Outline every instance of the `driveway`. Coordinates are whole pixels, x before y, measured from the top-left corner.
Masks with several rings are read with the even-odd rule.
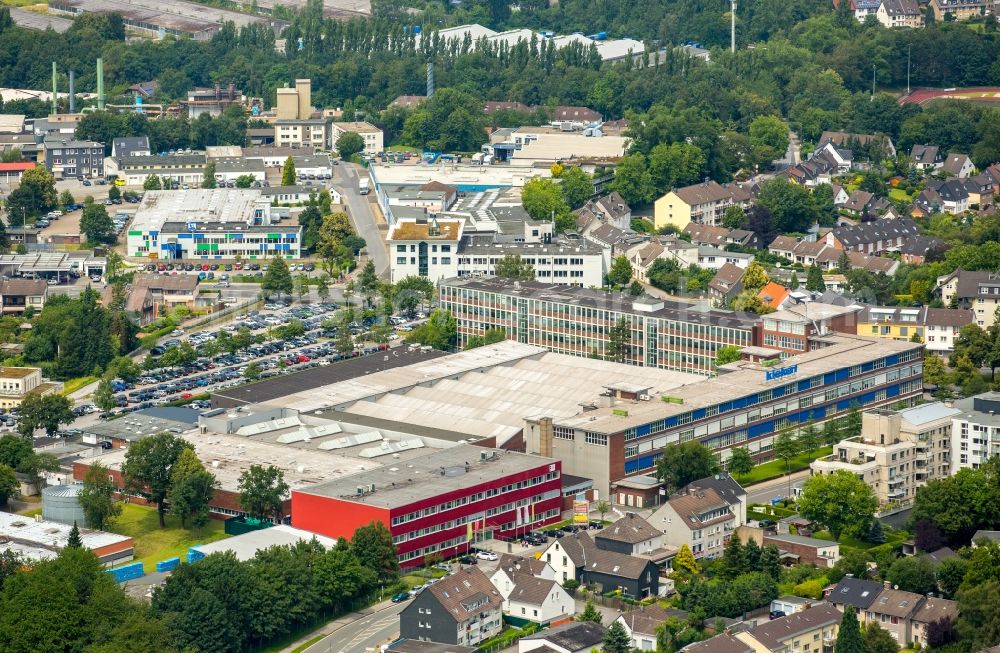
[[[358,179],[363,175],[367,175],[365,168],[343,162],[339,165],[333,167],[333,184],[341,194],[346,205],[353,225],[358,234],[366,240],[368,256],[374,261],[377,273],[381,276],[388,274],[388,255],[378,226],[378,222],[369,201],[372,195],[360,195]]]

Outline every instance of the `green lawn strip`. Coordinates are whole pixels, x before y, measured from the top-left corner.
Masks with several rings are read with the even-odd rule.
[[[318,635],[308,640],[302,644],[293,649],[291,653],[300,653],[304,651],[317,642],[323,639],[324,635]]]
[[[911,196],[903,190],[899,188],[894,188],[889,191],[888,196],[890,200],[908,202],[912,200]]]
[[[80,377],[68,380],[69,381],[64,382],[64,388],[62,392],[63,396],[68,396],[74,392],[98,380],[98,377],[92,376],[87,376],[85,377]]]
[[[737,481],[744,487],[765,481],[781,477],[785,475],[786,470],[784,461],[776,460],[756,466],[749,474],[735,477]],[[812,452],[800,454],[790,460],[788,466],[789,474],[808,468],[812,460],[832,454],[832,447],[823,447]]]
[[[209,543],[230,537],[224,532],[223,521],[211,519],[205,527],[191,529],[180,528],[180,520],[172,515],[167,515],[165,528],[159,527],[156,509],[125,503],[121,515],[109,529],[113,532],[133,538],[135,553],[135,561],[143,562],[147,573],[155,571],[155,563],[174,557],[180,557],[183,561],[188,550],[193,545]]]

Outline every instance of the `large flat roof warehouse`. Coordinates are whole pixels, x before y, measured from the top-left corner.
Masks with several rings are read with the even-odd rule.
[[[10,15],[15,24],[21,27],[43,31],[50,28],[57,33],[65,33],[72,25],[74,21],[67,19],[26,10],[15,7],[9,7]]]
[[[554,459],[467,444],[462,444],[382,468],[377,475],[365,474],[346,477],[306,489],[306,493],[325,497],[346,499],[360,503],[391,509],[411,504],[418,501],[489,482],[499,478],[532,470],[545,465],[555,463]],[[357,487],[374,483],[376,489],[359,495]]]
[[[358,15],[366,16],[371,14],[371,0],[322,0],[323,16],[334,18],[345,18]],[[302,9],[306,4],[306,0],[254,0],[252,4],[258,9],[271,14],[276,6],[292,7]],[[246,3],[248,7],[251,3]]]
[[[598,402],[608,385],[626,381],[665,392],[702,380],[702,376],[647,367],[638,367],[553,353],[537,346],[505,341],[500,343],[455,354],[432,361],[370,375],[283,398],[281,405],[305,411],[326,407],[349,414],[392,420],[397,423],[440,429],[483,438],[495,438],[499,446],[522,431],[525,417],[540,415],[569,417],[581,411],[581,402]]]
[[[181,0],[169,0],[165,2],[161,0],[54,0],[48,4],[52,10],[70,13],[98,12],[103,13],[119,13],[127,22],[136,21],[135,27],[152,31],[161,27],[165,29],[193,35],[205,32],[213,32],[218,30],[224,22],[233,22],[237,28],[252,24],[274,22],[267,18]]]
[[[190,190],[147,191],[137,209],[135,217],[129,230],[147,232],[160,230],[166,222],[208,222],[215,223],[240,222],[245,223],[253,214],[255,207],[261,199],[260,189],[192,189]]]
[[[513,159],[547,161],[581,159],[616,159],[624,156],[631,140],[624,136],[608,134],[601,136],[586,136],[581,132],[566,132],[548,127],[521,127],[516,130],[516,136],[531,136],[520,147],[513,152]]]
[[[529,180],[535,177],[551,177],[551,171],[548,166],[534,167],[530,161],[516,161],[511,165],[497,166],[438,163],[431,165],[421,163],[414,165],[384,165],[376,161],[368,170],[377,187],[383,184],[396,185],[422,185],[435,181],[454,186],[458,191],[475,192],[484,191],[492,188],[521,187]]]
[[[862,364],[888,356],[922,348],[923,344],[838,334],[823,337],[829,345],[803,354],[796,355],[782,361],[782,367],[788,369],[796,367],[792,377],[769,382],[766,377],[767,368],[759,363],[741,361],[724,366],[719,376],[672,390],[668,395],[678,403],[663,401],[657,396],[651,401],[631,403],[625,411],[613,408],[602,408],[566,418],[556,418],[557,425],[575,427],[598,433],[612,434],[661,419],[773,388],[783,383],[793,382]],[[653,390],[650,395],[665,395]]]

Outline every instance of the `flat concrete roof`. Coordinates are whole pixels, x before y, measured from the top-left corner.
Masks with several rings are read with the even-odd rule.
[[[353,502],[393,509],[429,498],[555,463],[555,459],[464,444],[430,453],[404,462],[394,461],[374,474],[362,474],[349,476],[304,490],[308,494],[349,500]],[[376,487],[374,492],[358,495],[356,487],[373,482]]]
[[[39,30],[43,31],[50,28],[59,33],[64,33],[72,26],[73,21],[69,19],[49,15],[26,10],[15,7],[10,7],[10,15],[14,22],[20,27]]]
[[[433,165],[422,163],[411,165],[382,164],[377,159],[371,166],[372,173],[378,184],[403,185],[423,185],[431,181],[436,181],[454,186],[459,190],[470,186],[481,187],[521,187],[527,181],[535,177],[551,178],[551,172],[547,166],[534,167],[530,162],[523,162],[510,165],[497,165],[493,166],[481,165],[452,164],[441,161]]]
[[[38,547],[45,549],[60,549],[66,546],[72,526],[52,521],[38,521],[33,517],[0,512],[0,535],[29,548]],[[80,537],[84,548],[95,549],[128,541],[132,539],[122,535],[79,527]]]
[[[138,207],[129,231],[158,231],[168,222],[207,222],[216,223],[239,222],[245,223],[253,214],[253,210],[261,195],[260,189],[192,189],[188,190],[147,191]]]
[[[0,367],[0,378],[13,379],[22,379],[36,372],[40,371],[40,368],[28,367]]]
[[[300,542],[309,542],[314,538],[327,549],[336,546],[336,540],[286,525],[277,525],[269,528],[252,531],[207,544],[191,547],[207,555],[215,553],[230,552],[234,554],[238,560],[245,561],[253,559],[257,552],[275,546],[293,546]]]
[[[129,413],[116,419],[97,422],[81,429],[84,433],[96,436],[99,440],[104,438],[134,441],[163,432],[169,432],[177,434],[197,428],[198,411],[188,408],[173,408],[169,417],[160,411],[164,409],[149,408],[145,410]],[[173,414],[173,411],[185,411],[191,415],[191,419],[178,419],[179,416]]]
[[[534,139],[522,145],[521,149],[515,150],[512,155],[515,160],[520,159],[548,161],[580,159],[617,159],[625,156],[630,140],[624,136],[606,135],[598,137],[584,136],[582,132],[562,132],[545,127],[521,127],[515,133],[535,135]]]
[[[674,415],[685,413],[781,385],[857,365],[890,355],[921,348],[923,344],[839,334],[824,337],[829,346],[783,360],[783,367],[798,365],[797,372],[791,377],[769,382],[765,378],[766,368],[758,363],[742,362],[730,364],[738,369],[707,380],[699,376],[699,381],[681,386],[667,393],[651,392],[654,400],[633,402],[610,408],[603,408],[566,418],[555,418],[556,425],[575,427],[598,433],[612,434]],[[666,403],[655,396],[665,394],[682,399],[683,403]],[[612,411],[625,408],[628,415],[617,415]]]

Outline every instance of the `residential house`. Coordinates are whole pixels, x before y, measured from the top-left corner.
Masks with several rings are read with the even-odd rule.
[[[657,631],[659,626],[667,620],[673,618],[681,620],[687,620],[688,612],[681,610],[665,609],[656,604],[652,604],[624,613],[617,617],[616,621],[622,624],[631,639],[631,647],[640,651],[657,651]]]
[[[753,197],[750,191],[737,184],[719,184],[712,180],[706,180],[701,183],[670,191],[654,203],[654,225],[657,230],[670,225],[682,230],[689,222],[712,225],[720,225],[724,214],[727,208],[734,205],[748,210]]]
[[[15,278],[0,281],[0,314],[6,315],[13,314],[23,314],[30,306],[36,314],[41,311],[45,304],[47,297],[48,287],[46,281],[42,279],[19,279]]]
[[[860,617],[874,601],[883,588],[883,583],[859,578],[849,575],[842,579],[839,583],[825,594],[826,601],[843,613],[844,606],[850,605],[856,609]]]
[[[894,251],[900,247],[906,239],[912,236],[919,235],[919,229],[913,221],[907,218],[890,220],[882,219],[847,227],[838,227],[827,233],[825,239],[827,244],[840,249],[859,252],[871,255],[876,255],[888,251]]]
[[[908,237],[899,248],[902,262],[914,265],[920,265],[929,260],[939,260],[947,250],[949,245],[945,242],[932,237],[921,235]]]
[[[914,144],[911,149],[909,157],[911,162],[914,167],[922,172],[934,171],[940,169],[944,162],[938,146]]]
[[[930,624],[945,619],[953,623],[957,622],[958,612],[958,605],[955,601],[929,596],[922,600],[919,608],[912,617],[911,634],[911,641],[918,643],[924,648],[928,648],[928,631]]]
[[[948,155],[941,169],[946,174],[960,178],[965,178],[970,176],[974,173],[975,167],[967,154],[954,153]]]
[[[555,540],[542,553],[540,558],[556,570],[556,580],[562,583],[571,579],[606,592],[618,589],[628,596],[640,598],[659,595],[659,571],[655,563],[651,560],[611,551],[600,549],[587,531],[564,536]]]
[[[958,269],[950,274],[938,278],[935,293],[939,295],[946,306],[970,309],[975,313],[976,324],[985,329],[994,324],[996,310],[1000,305],[1000,273],[985,271],[967,271]]]
[[[916,0],[883,0],[875,15],[881,25],[887,28],[905,27],[910,28],[918,28],[923,26],[923,14]]]
[[[274,124],[274,144],[278,147],[312,147],[325,150],[333,146],[336,140],[331,137],[331,122],[325,118],[304,118],[302,119],[286,119],[276,120]]]
[[[994,194],[992,177],[985,173],[968,177],[965,182],[965,189],[968,195],[969,208],[973,210],[982,210],[992,206]]]
[[[816,173],[816,183],[812,184],[817,186],[824,173],[828,177],[850,171],[854,165],[854,155],[851,149],[839,146],[829,140],[820,144],[809,158],[819,166]]]
[[[887,630],[894,639],[901,644],[906,644],[912,641],[912,621],[925,597],[923,595],[891,588],[887,581],[885,586],[876,598],[863,614],[859,614],[859,620],[863,622],[874,622],[879,624],[883,629]]]
[[[192,309],[196,307],[199,293],[198,277],[194,275],[180,275],[172,276],[153,274],[135,274],[132,284],[134,289],[148,289],[154,303],[169,310],[182,305]]]
[[[529,620],[536,623],[547,624],[561,617],[569,616],[575,613],[575,603],[573,598],[556,580],[535,577],[529,574],[516,574],[516,581],[504,604],[504,612],[512,617]]]
[[[748,495],[745,489],[727,472],[720,473],[694,481],[682,488],[681,492],[692,492],[702,489],[712,489],[725,501],[730,505],[732,511],[736,517],[737,526],[747,523],[747,502]]]
[[[7,410],[18,407],[29,394],[45,395],[60,392],[63,388],[62,383],[56,383],[45,381],[42,376],[41,369],[33,367],[0,367],[0,408]]]
[[[664,544],[678,548],[687,544],[696,559],[721,557],[731,532],[741,524],[731,504],[712,488],[697,488],[672,495],[650,518],[650,522],[665,533]]]
[[[629,252],[628,255],[633,271],[633,277],[642,283],[649,283],[649,270],[654,263],[664,255],[666,248],[662,243],[655,240],[651,240],[637,247],[633,247]]]
[[[396,107],[406,109],[412,109],[427,99],[426,96],[418,95],[402,95],[395,98],[388,106],[391,107]]]
[[[156,80],[145,81],[130,86],[126,89],[126,93],[131,95],[134,97],[140,97],[144,99],[148,99],[154,96],[158,88],[158,83]]]
[[[598,122],[602,122],[603,118],[600,113],[587,107],[575,106],[557,106],[551,112],[551,121],[558,122],[593,123]]]
[[[927,182],[924,189],[917,197],[916,203],[926,206],[931,213],[943,211],[949,212],[954,214],[961,213],[969,209],[969,194],[966,188],[966,182],[956,178],[945,181],[933,180]]]
[[[818,148],[830,142],[839,148],[843,147],[855,149],[860,148],[869,149],[874,146],[882,149],[878,158],[895,158],[896,150],[890,138],[883,134],[860,134],[832,131],[823,131],[817,144]]]
[[[490,581],[499,592],[505,601],[515,587],[517,577],[524,575],[550,580],[555,578],[555,570],[549,565],[543,561],[532,557],[523,557],[510,554],[502,554],[496,568],[489,577]]]
[[[1000,544],[1000,531],[992,530],[977,530],[972,537],[971,544],[972,548],[976,548],[985,541],[992,541]]]
[[[711,246],[698,246],[698,258],[697,265],[702,268],[714,270],[719,270],[724,264],[732,264],[742,268],[747,268],[754,259],[754,255],[740,252],[731,252]]]
[[[785,616],[796,613],[809,608],[816,603],[817,600],[790,595],[783,595],[771,602],[770,609],[771,612],[780,612]]]
[[[330,140],[331,146],[335,148],[339,138],[345,133],[355,133],[362,137],[364,144],[363,154],[371,156],[383,151],[384,147],[383,136],[382,130],[367,122],[359,121],[354,122],[335,122],[331,124]]]
[[[400,636],[409,639],[467,646],[476,646],[500,633],[502,629],[502,597],[483,572],[476,567],[467,567],[456,573],[444,578],[420,592],[400,613]]]
[[[833,567],[840,558],[839,542],[788,534],[765,534],[763,536],[763,545],[775,545],[781,552],[784,561],[789,564],[811,564],[823,568]]]
[[[951,352],[961,326],[975,322],[974,313],[968,309],[939,309],[924,307],[891,307],[867,306],[859,313],[857,323],[857,335],[896,340],[910,340],[917,337],[926,344],[928,350],[943,353]]]
[[[682,653],[755,653],[756,649],[742,640],[727,632],[712,637],[708,639],[693,643],[681,649]]]
[[[628,555],[650,555],[663,547],[663,533],[651,525],[648,521],[632,512],[628,512],[625,516],[619,519],[596,534],[594,538],[596,545],[603,550],[612,551]]]
[[[869,212],[869,207],[875,198],[874,194],[859,189],[852,192],[849,197],[847,202],[844,203],[841,208],[855,216],[863,216]]]
[[[746,269],[731,263],[725,263],[717,272],[708,285],[709,296],[715,305],[724,305],[742,290],[742,285],[741,281]]]
[[[125,284],[125,302],[124,309],[127,315],[139,326],[145,326],[155,321],[158,317],[157,312],[158,305],[154,300],[151,290],[147,287],[137,287],[132,284]],[[108,284],[104,289],[102,295],[102,303],[106,308],[114,299],[114,286]]]
[[[805,266],[817,265],[821,270],[828,271],[839,267],[841,257],[844,253],[843,249],[836,247],[836,241],[830,243],[828,239],[824,238],[818,241],[799,240],[788,236],[777,236],[768,248],[769,252]],[[892,259],[866,255],[856,251],[848,251],[847,256],[852,268],[865,269],[874,273],[893,274],[898,266],[898,262]]]
[[[987,167],[984,173],[991,181],[993,188],[993,195],[996,196],[1000,195],[1000,163],[996,163]]]
[[[789,289],[777,283],[770,281],[758,292],[758,296],[765,305],[774,310],[778,310],[784,307],[790,297],[790,293]]]
[[[949,14],[953,20],[961,21],[987,15],[993,12],[993,0],[930,0],[928,5],[933,10],[936,21],[944,21]]]
[[[603,223],[610,224],[622,230],[631,230],[631,209],[618,192],[614,192],[586,203],[582,208],[591,212]]]
[[[112,145],[111,157],[115,159],[120,159],[127,156],[149,156],[152,154],[150,147],[148,136],[140,136],[136,137],[125,137],[113,138]]]
[[[757,653],[784,653],[788,652],[811,653],[832,653],[842,617],[841,613],[833,606],[825,602],[796,613],[761,623],[745,631],[736,633],[735,637],[747,644]]]
[[[939,480],[950,475],[952,468],[952,423],[962,410],[937,401],[897,411],[886,409],[869,410],[862,413],[862,430],[859,436],[843,440],[833,447],[833,454],[816,460],[810,465],[812,474],[830,474],[847,470],[869,484],[881,505],[912,503],[918,489],[933,480]]]
[[[390,229],[387,239],[391,262],[390,273],[393,282],[414,275],[424,276],[435,282],[440,279],[458,276],[458,251],[462,236],[463,220],[440,220],[433,217],[429,219],[413,219],[398,220]]]
[[[831,184],[831,188],[833,192],[833,202],[836,207],[842,207],[849,200],[850,196],[846,189],[842,186],[838,184]]]
[[[104,176],[104,144],[91,141],[81,141],[56,135],[44,139],[44,159],[45,167],[58,179],[66,179],[81,176],[90,178]]]
[[[786,169],[784,173],[789,180],[806,187],[813,188],[820,184],[831,184],[831,176],[838,172],[845,155],[840,153],[833,154],[824,149],[808,159]]]
[[[692,244],[699,245],[709,245],[722,248],[729,243],[729,239],[730,230],[725,227],[705,224],[701,224],[692,222],[686,225],[682,231],[690,236]]]
[[[522,637],[518,642],[518,653],[527,653],[538,650],[542,653],[591,653],[592,649],[602,647],[605,628],[598,623],[585,621],[574,621]]]
[[[875,16],[882,0],[847,0],[856,20],[863,23],[868,15]],[[833,0],[833,4],[834,8],[838,8],[841,0]]]
[[[534,110],[533,108],[520,102],[494,101],[485,101],[483,108],[483,113],[489,115],[498,111],[508,111],[529,112]],[[422,96],[420,99],[424,99]]]
[[[955,474],[962,469],[977,469],[993,457],[1000,455],[1000,392],[990,391],[975,396],[957,400],[953,404],[961,413],[953,417],[951,432],[951,473]],[[978,531],[973,538],[973,543],[983,535],[995,540],[998,536],[991,536],[989,531]]]

